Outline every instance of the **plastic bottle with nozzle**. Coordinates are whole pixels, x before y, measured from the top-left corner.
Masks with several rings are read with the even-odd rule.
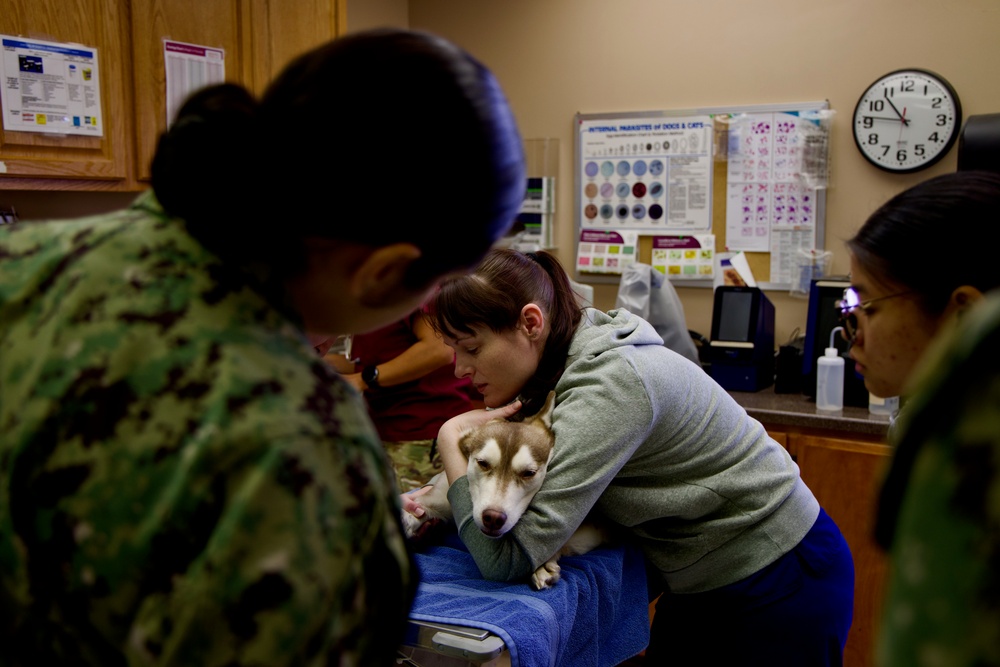
[[[839,326],[831,329],[829,345],[825,350],[825,354],[817,359],[817,379],[816,406],[818,410],[832,412],[841,411],[843,407],[843,398],[845,363],[834,343],[836,335],[844,329]]]

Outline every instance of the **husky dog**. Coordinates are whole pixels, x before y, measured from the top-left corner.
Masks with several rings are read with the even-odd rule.
[[[520,422],[495,419],[462,435],[458,445],[468,461],[467,473],[475,523],[484,534],[493,537],[503,536],[518,522],[545,478],[547,465],[554,452],[554,438],[551,429],[551,413],[553,409],[555,392],[550,392],[542,409],[535,415]],[[605,542],[605,533],[593,524],[584,523],[564,546],[532,574],[531,583],[537,589],[544,589],[556,583],[560,575],[558,560],[561,556],[583,554]],[[447,495],[449,486],[445,473],[438,473],[428,484],[432,489],[419,497],[426,514],[421,519],[403,512],[404,529],[409,537],[413,537],[422,524],[430,520],[450,522],[453,518]]]

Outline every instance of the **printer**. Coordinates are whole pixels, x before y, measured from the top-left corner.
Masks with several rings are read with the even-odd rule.
[[[775,347],[774,343],[775,313],[773,305],[761,289],[756,287],[722,285],[715,288],[711,334],[709,344],[710,374],[725,390],[755,392],[770,386],[774,383],[775,363]]]

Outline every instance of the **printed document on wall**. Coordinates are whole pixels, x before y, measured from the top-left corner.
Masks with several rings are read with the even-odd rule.
[[[579,121],[580,172],[577,176],[582,184],[580,205],[582,229],[618,232],[629,230],[643,234],[706,233],[711,231],[712,179],[712,119],[706,115],[649,119],[604,119]]]
[[[223,49],[172,41],[164,39],[164,56],[166,83],[167,126],[172,125],[179,109],[191,94],[201,88],[225,82],[225,53]]]
[[[793,113],[766,113],[742,114],[730,121],[727,178],[726,245],[729,250],[771,252],[773,257],[790,251],[790,246],[802,243],[808,248],[813,247],[817,215],[817,190],[807,186],[802,176],[806,140],[814,122]],[[771,281],[780,279],[772,273]]]
[[[0,34],[3,75],[3,127],[5,131],[14,131],[101,137],[103,133],[98,56],[96,49],[76,44],[52,42]]]

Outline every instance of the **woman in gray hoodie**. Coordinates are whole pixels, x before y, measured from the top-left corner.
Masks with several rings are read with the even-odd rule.
[[[449,496],[459,533],[486,579],[508,580],[526,577],[560,547],[592,511],[641,548],[649,565],[651,594],[660,596],[646,658],[650,664],[775,665],[839,665],[852,617],[854,574],[852,556],[838,528],[821,508],[785,449],[696,364],[669,349],[648,322],[623,309],[606,312],[578,306],[566,272],[551,253],[492,250],[473,274],[444,282],[435,300],[436,325],[456,354],[456,375],[470,377],[489,409],[459,415],[442,426],[437,442],[451,486]],[[465,460],[457,446],[460,434],[493,418],[534,414],[551,388],[557,393],[552,423],[556,444],[544,484],[515,528],[498,539],[482,534],[472,519]],[[408,510],[420,499],[404,499]]]

